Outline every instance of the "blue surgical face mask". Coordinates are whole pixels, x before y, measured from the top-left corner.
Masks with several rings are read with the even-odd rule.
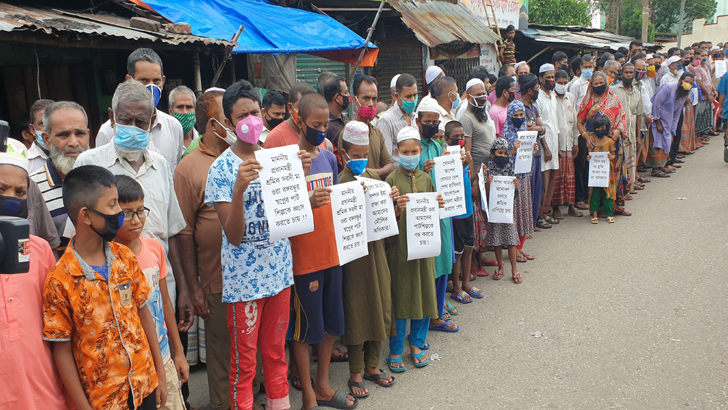
[[[416,96],[416,98],[412,101],[406,101],[402,100],[401,106],[402,110],[406,112],[408,114],[412,114],[414,111],[416,107],[418,100],[418,96]]]
[[[518,77],[516,76],[512,76],[513,79],[515,84],[518,84]]]
[[[114,144],[120,149],[126,151],[139,151],[147,148],[149,138],[149,131],[145,131],[135,126],[121,125],[116,123],[114,127],[115,131]]]
[[[452,111],[458,110],[457,109],[461,102],[461,99],[459,94],[456,94],[456,101],[452,102],[451,112]]]
[[[364,171],[368,162],[368,159],[352,159],[351,160],[347,153],[349,160],[347,163],[348,168],[350,169],[355,176],[360,176]]]
[[[42,137],[43,132],[42,131],[38,131],[36,130],[35,132],[37,137],[36,142],[37,140],[38,145],[45,150],[48,151],[48,150]]]
[[[145,87],[152,93],[154,97],[154,104],[155,108],[156,108],[161,98],[162,91],[160,87],[152,83],[145,85]]]
[[[399,156],[399,164],[405,169],[409,171],[413,171],[419,166],[420,160],[420,153],[412,156]]]
[[[591,79],[593,73],[593,69],[582,69],[582,77],[587,80]]]

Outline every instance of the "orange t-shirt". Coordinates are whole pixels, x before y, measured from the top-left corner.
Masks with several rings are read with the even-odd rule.
[[[294,275],[301,275],[323,270],[338,265],[339,261],[334,230],[332,209],[330,204],[313,210],[314,224],[314,231],[289,238],[291,245],[293,260],[293,269]],[[312,160],[311,170],[306,177],[307,187],[310,198],[317,187],[327,187],[339,183],[338,176],[337,160],[333,153],[320,148],[320,155]]]
[[[272,130],[271,130],[262,147],[267,149],[297,144],[299,141],[299,137],[295,130],[293,130],[286,120],[284,121]]]

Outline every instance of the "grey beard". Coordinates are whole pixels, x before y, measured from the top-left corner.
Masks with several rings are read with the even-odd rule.
[[[51,159],[53,164],[56,168],[59,173],[66,175],[73,169],[76,161],[76,157],[72,157],[65,155],[69,152],[82,152],[87,150],[88,146],[81,149],[80,150],[75,148],[61,150],[57,149],[54,145],[50,144],[49,150]]]
[[[121,158],[130,163],[134,163],[139,161],[143,156],[144,152],[143,150],[139,151],[126,151],[122,150],[115,146],[115,149],[117,153]]]

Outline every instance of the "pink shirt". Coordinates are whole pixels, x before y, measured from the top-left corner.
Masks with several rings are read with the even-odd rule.
[[[502,137],[503,133],[504,126],[507,116],[507,107],[501,107],[494,104],[490,109],[489,113],[495,124],[497,137]]]
[[[30,234],[30,272],[19,274],[0,274],[0,293],[2,297],[0,304],[0,356],[2,360],[0,367],[0,409],[68,409],[62,392],[62,383],[56,370],[48,342],[43,341],[42,336],[44,327],[43,318],[43,291],[47,275],[56,262],[50,247],[46,241]]]

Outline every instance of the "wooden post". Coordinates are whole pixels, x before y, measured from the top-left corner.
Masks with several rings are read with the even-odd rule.
[[[199,52],[196,51],[193,56],[194,82],[195,80],[195,92],[198,96],[202,94],[201,72]]]

